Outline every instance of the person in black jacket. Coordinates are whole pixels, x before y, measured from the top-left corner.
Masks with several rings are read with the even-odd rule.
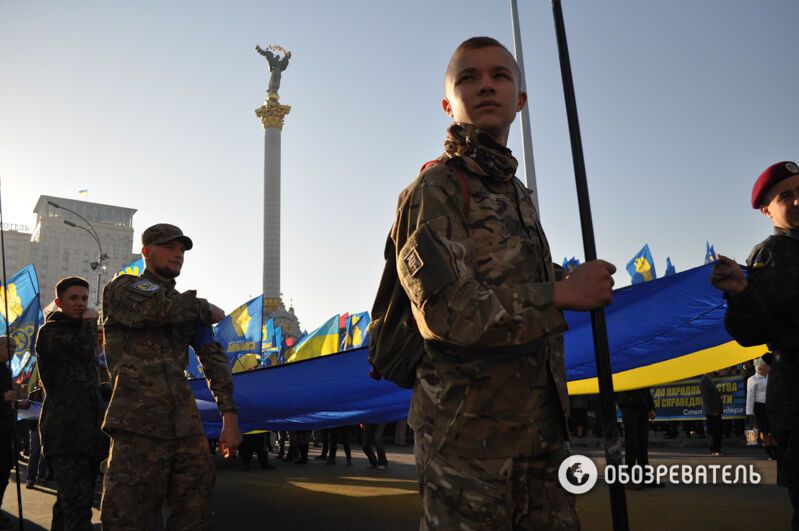
[[[641,467],[641,476],[643,479],[648,463],[649,420],[653,420],[656,415],[654,402],[648,387],[634,390],[616,393],[616,402],[621,410],[624,429],[625,449],[625,463],[629,468],[631,473],[633,465]],[[644,488],[644,483],[630,483],[628,488],[639,489]],[[652,486],[660,486],[664,485],[656,483]]]
[[[68,277],[57,282],[55,302],[59,310],[49,314],[38,335],[36,347],[40,377],[46,394],[40,419],[40,431],[43,454],[54,473],[58,486],[57,499],[53,507],[52,529],[79,530],[92,530],[91,515],[95,484],[99,468],[104,435],[101,431],[103,404],[101,396],[98,354],[97,311],[88,308],[89,283],[80,277]]]
[[[720,255],[711,277],[713,285],[724,292],[728,303],[725,324],[728,332],[742,346],[754,346],[767,344],[772,353],[762,357],[770,366],[766,395],[766,407],[770,424],[777,442],[778,484],[787,488],[794,510],[792,529],[799,530],[799,385],[799,271],[799,167],[795,162],[783,161],[769,166],[758,178],[753,187],[750,205],[769,218],[773,226],[773,234],[754,247],[747,261],[748,277],[732,259]]]

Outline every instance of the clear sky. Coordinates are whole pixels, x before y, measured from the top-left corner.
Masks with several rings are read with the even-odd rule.
[[[304,328],[312,330],[332,314],[370,310],[383,265],[382,252],[399,191],[414,179],[420,164],[440,154],[448,119],[440,109],[444,68],[454,47],[470,35],[491,35],[512,48],[509,1],[462,0],[348,1],[122,1],[40,2],[0,0],[0,171],[5,221],[33,225],[32,211],[39,194],[77,198],[79,189],[89,189],[88,200],[135,208],[136,242],[146,226],[163,221],[177,224],[195,240],[177,287],[194,290],[229,311],[262,291],[263,130],[253,111],[263,103],[268,79],[267,63],[253,48],[277,43],[293,52],[282,80],[281,102],[292,106],[282,134],[282,289],[286,302],[292,301]],[[618,265],[617,286],[630,283],[623,265],[648,241],[660,275],[668,254],[679,271],[702,264],[707,239],[721,252],[743,261],[753,245],[770,233],[770,223],[747,204],[758,173],[774,161],[799,159],[799,39],[796,32],[799,4],[794,0],[611,1],[565,0],[564,10],[572,60],[599,255]],[[583,254],[570,149],[550,3],[544,0],[519,0],[519,7],[542,219],[556,261]],[[509,146],[520,156],[519,128],[513,129]]]

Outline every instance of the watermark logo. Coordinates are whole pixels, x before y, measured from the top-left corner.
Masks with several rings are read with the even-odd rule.
[[[598,480],[598,469],[591,459],[582,455],[577,454],[568,457],[561,463],[558,473],[559,482],[566,491],[572,494],[583,494],[591,490]]]

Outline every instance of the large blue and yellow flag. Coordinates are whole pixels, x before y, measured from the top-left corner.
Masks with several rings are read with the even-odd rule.
[[[706,252],[704,264],[712,263],[717,261],[717,256],[713,246],[706,241]]]
[[[628,263],[626,268],[632,279],[632,284],[636,284],[653,280],[657,278],[653,258],[647,243]]]
[[[121,270],[115,274],[114,278],[120,275],[126,274],[128,275],[141,276],[145,268],[144,260],[141,257],[123,266]]]
[[[346,350],[360,347],[368,344],[368,328],[371,321],[369,312],[362,312],[348,316],[342,336],[342,340],[340,350]]]
[[[614,389],[625,390],[666,383],[710,372],[756,358],[767,351],[767,347],[741,347],[728,334],[724,325],[726,303],[721,292],[713,287],[709,281],[713,265],[705,265],[653,281],[614,290],[613,303],[605,309],[614,385]],[[570,327],[564,336],[566,357],[565,361],[569,391],[573,394],[589,394],[597,392],[596,368],[590,314],[586,312],[563,312]]]
[[[339,351],[339,329],[340,317],[337,313],[316,330],[309,334],[296,345],[291,356],[287,361],[289,363],[335,353]]]
[[[215,327],[214,332],[217,341],[221,344],[227,355],[231,367],[238,357],[247,354],[254,354],[260,359],[262,348],[262,321],[263,307],[262,296],[258,296],[237,308]]]

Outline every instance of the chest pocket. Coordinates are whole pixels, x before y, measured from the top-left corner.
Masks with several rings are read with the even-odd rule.
[[[552,268],[550,252],[537,212],[530,196],[530,191],[521,184],[518,180],[514,179],[514,183],[516,191],[519,216],[525,228],[528,241],[526,244],[530,246],[530,251],[537,258],[536,265],[539,270],[536,275],[536,281],[551,281],[554,277],[554,272]]]

